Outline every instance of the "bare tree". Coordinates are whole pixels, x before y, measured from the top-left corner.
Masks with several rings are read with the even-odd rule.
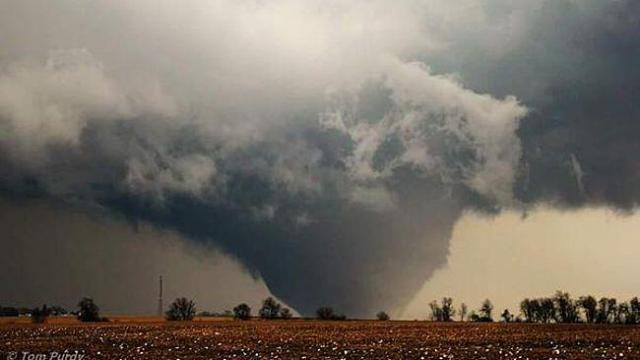
[[[501,317],[505,323],[508,323],[513,321],[513,316],[509,311],[508,309],[504,309],[504,310],[501,315]]]
[[[579,297],[578,304],[583,310],[585,317],[586,323],[593,323],[596,321],[598,301],[592,296],[589,295],[585,296]]]
[[[561,323],[574,323],[578,321],[578,312],[577,307],[575,303],[571,298],[570,294],[566,292],[558,291],[554,295],[553,299],[555,310],[555,318],[556,322]]]
[[[192,321],[196,313],[196,309],[195,304],[193,300],[189,300],[184,297],[176,298],[171,304],[169,309],[166,313],[167,320],[172,321]]]
[[[534,322],[538,321],[539,311],[540,306],[539,303],[536,299],[531,300],[527,298],[523,299],[520,304],[520,309],[524,317],[526,322]]]
[[[459,311],[460,319],[461,322],[464,322],[468,311],[467,305],[465,303],[461,303]]]
[[[482,321],[491,322],[493,321],[492,314],[493,309],[493,305],[489,299],[486,299],[482,304],[481,308],[479,310],[480,316],[480,320]]]
[[[614,322],[618,324],[631,324],[630,308],[630,304],[626,302],[621,302],[623,303],[618,304],[616,314],[615,312],[615,317]]]
[[[280,315],[281,305],[272,297],[267,297],[263,302],[262,308],[258,311],[261,318],[266,319],[276,319]]]
[[[638,297],[634,297],[629,301],[630,307],[630,323],[636,324],[640,322],[640,301]]]
[[[288,307],[284,307],[280,310],[279,317],[286,320],[288,319],[291,319],[293,315]]]
[[[596,321],[598,323],[609,323],[614,321],[617,307],[617,300],[614,298],[610,298],[602,297],[598,302]]]
[[[636,324],[640,322],[640,301],[636,296],[628,302],[617,303],[617,299],[604,297],[599,300],[590,295],[582,296],[577,300],[573,300],[567,292],[557,291],[552,298],[524,299],[520,304],[520,308],[526,322],[535,322],[548,323],[554,320],[559,323],[571,323],[580,322],[582,318],[581,314],[584,314],[584,320],[588,323],[605,323],[628,324]]]
[[[438,304],[437,301],[433,300],[429,305],[431,313],[430,317],[431,321],[442,321],[443,317],[442,312],[442,310]]]
[[[333,308],[329,307],[321,307],[316,310],[316,312],[317,318],[321,320],[345,320],[347,316],[339,314],[338,314],[334,312]]]
[[[323,320],[329,320],[333,318],[334,314],[334,310],[330,307],[321,307],[317,309],[316,314],[318,319]]]
[[[548,323],[554,319],[555,311],[555,305],[552,298],[542,298],[538,299],[540,306],[540,313],[539,317],[540,321],[544,323]]]
[[[441,302],[441,306],[442,320],[443,321],[447,322],[452,321],[453,316],[455,316],[455,310],[453,307],[453,302],[452,298],[448,297],[444,297]]]

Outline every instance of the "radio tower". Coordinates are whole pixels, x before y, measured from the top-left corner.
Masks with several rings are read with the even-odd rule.
[[[163,279],[161,275],[159,278],[159,289],[158,304],[158,308],[157,315],[161,317],[162,315],[163,317]]]

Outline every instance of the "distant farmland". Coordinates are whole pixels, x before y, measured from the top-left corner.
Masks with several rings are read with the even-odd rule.
[[[0,356],[14,355],[21,359],[21,352],[40,353],[75,351],[85,355],[84,359],[250,359],[262,358],[351,359],[628,359],[640,359],[640,326],[563,324],[443,323],[408,321],[319,321],[315,320],[263,321],[259,320],[243,321],[198,318],[193,322],[164,322],[160,318],[113,318],[110,323],[81,324],[70,318],[57,318],[44,325],[34,325],[23,319],[3,319],[0,323]]]

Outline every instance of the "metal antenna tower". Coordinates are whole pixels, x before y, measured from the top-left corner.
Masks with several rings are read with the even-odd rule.
[[[163,279],[161,275],[159,278],[159,287],[158,306],[157,315],[160,316],[164,315],[163,314]]]

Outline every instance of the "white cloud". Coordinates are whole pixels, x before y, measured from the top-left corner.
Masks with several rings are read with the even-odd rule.
[[[34,162],[34,158],[46,158],[49,145],[76,146],[82,133],[89,122],[102,122],[151,114],[156,115],[171,114],[173,109],[171,102],[157,89],[149,93],[143,94],[128,91],[107,75],[103,65],[87,49],[52,50],[44,63],[24,62],[12,63],[0,75],[0,130],[3,134],[0,143],[24,163]]]
[[[0,40],[14,60],[0,74],[0,107],[5,135],[0,143],[22,158],[56,156],[47,152],[50,144],[75,146],[83,130],[93,122],[123,119],[135,124],[142,116],[171,118],[171,127],[161,122],[143,136],[152,147],[123,158],[128,169],[123,184],[130,190],[160,196],[165,190],[202,194],[217,171],[216,160],[263,142],[280,149],[274,167],[261,169],[267,178],[293,192],[316,192],[322,189],[323,172],[315,171],[323,156],[311,143],[283,141],[283,133],[312,126],[320,121],[347,132],[357,146],[346,160],[350,178],[357,183],[390,176],[394,167],[408,164],[430,175],[437,174],[449,181],[465,183],[478,192],[507,203],[520,146],[513,132],[525,110],[512,98],[501,100],[467,90],[452,76],[435,76],[423,63],[409,61],[422,53],[442,51],[446,46],[437,21],[424,21],[455,13],[449,4],[438,1],[423,3],[411,1],[298,2],[286,0],[264,3],[249,1],[100,1],[79,5],[71,2],[47,3],[50,15],[42,18],[39,1],[31,0],[12,5],[27,22],[42,22],[42,27],[51,29],[47,36],[35,30],[16,39]],[[395,110],[378,123],[363,122],[359,119],[341,120],[325,116],[332,112],[348,114],[359,89],[370,80],[382,79],[391,92]],[[478,160],[467,165],[462,179],[453,170],[459,166],[432,150],[438,139],[425,133],[424,128],[436,125],[434,119],[443,119],[439,131],[455,137],[460,144],[476,152]],[[182,124],[196,127],[198,136],[209,148],[192,154],[171,154],[174,136],[166,134]],[[373,158],[388,136],[399,136],[406,150],[383,170],[374,168]],[[74,30],[86,26],[85,12],[102,16],[100,21],[78,35]],[[41,54],[51,52],[44,66]],[[53,50],[61,46],[84,50]],[[475,7],[464,7],[469,11],[483,12]]]
[[[501,100],[467,90],[451,77],[433,75],[428,68],[418,63],[406,63],[392,58],[382,76],[391,91],[394,109],[379,122],[372,123],[366,119],[349,118],[345,120],[343,113],[325,114],[322,119],[322,125],[347,133],[355,143],[355,148],[347,162],[352,178],[356,181],[369,181],[391,176],[395,167],[409,165],[429,175],[437,174],[451,182],[464,183],[481,194],[489,197],[504,205],[512,204],[512,186],[520,153],[520,142],[515,133],[519,121],[526,113],[526,109],[512,97]],[[403,144],[403,151],[382,169],[375,169],[374,159],[384,142],[395,135]],[[476,155],[472,161],[456,157],[446,158],[447,152],[457,148],[467,149]],[[443,145],[441,137],[449,136],[454,139]],[[456,175],[456,168],[463,166],[465,171]]]

